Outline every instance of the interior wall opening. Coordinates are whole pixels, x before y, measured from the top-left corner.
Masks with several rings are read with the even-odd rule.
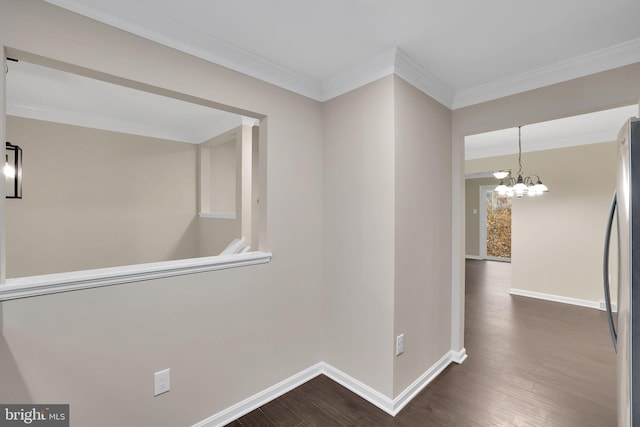
[[[617,133],[629,117],[638,115],[638,105],[632,105],[603,111],[523,126],[521,163],[525,174],[538,174],[549,188],[549,192],[535,197],[512,198],[511,294],[551,300],[598,308],[603,301],[601,268],[604,225],[615,183]],[[518,135],[516,127],[465,137],[466,204],[465,219],[466,224],[465,241],[466,259],[492,260],[481,248],[482,242],[480,192],[500,183],[491,173],[500,170],[518,170]]]
[[[8,48],[6,54],[17,61],[7,61],[6,86],[6,139],[23,151],[22,199],[4,199],[5,279],[242,253],[259,250],[261,246],[259,225],[263,209],[258,205],[263,163],[258,159],[261,146],[267,144],[259,130],[263,116],[190,96],[111,76]],[[221,138],[230,143],[218,151]]]

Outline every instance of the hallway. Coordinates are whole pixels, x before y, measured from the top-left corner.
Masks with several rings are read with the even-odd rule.
[[[452,364],[394,418],[323,376],[314,379],[232,423],[231,427],[264,426],[443,426],[509,426],[606,427],[615,425],[615,356],[611,344],[604,312],[592,309],[510,295],[510,263],[466,260],[466,297],[465,344],[469,357],[462,365]]]

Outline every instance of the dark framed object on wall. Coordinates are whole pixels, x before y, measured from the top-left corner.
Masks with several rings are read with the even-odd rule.
[[[5,197],[9,199],[22,199],[22,150],[19,146],[11,144],[10,142],[6,142],[5,155],[5,164],[4,171],[6,184],[5,185]]]

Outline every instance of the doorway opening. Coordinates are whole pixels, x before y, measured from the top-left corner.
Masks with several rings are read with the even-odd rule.
[[[511,198],[503,195],[500,195],[494,191],[495,186],[480,186],[479,196],[480,226],[479,249],[480,257],[483,259],[507,262],[511,260]]]

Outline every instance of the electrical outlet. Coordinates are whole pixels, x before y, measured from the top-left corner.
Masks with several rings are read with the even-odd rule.
[[[401,355],[404,351],[404,334],[403,334],[396,336],[396,356],[397,356]]]
[[[154,373],[154,396],[157,396],[170,390],[170,369],[167,369]]]

